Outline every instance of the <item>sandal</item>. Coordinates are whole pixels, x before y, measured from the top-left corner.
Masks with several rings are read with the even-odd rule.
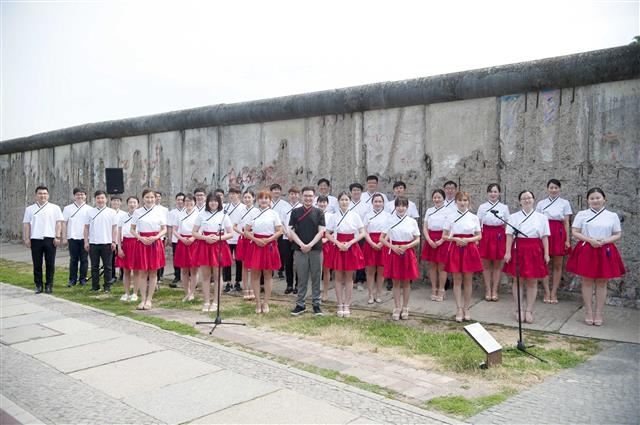
[[[343,317],[350,317],[350,314],[349,305],[345,305],[347,304],[343,305]]]
[[[408,307],[403,307],[400,314],[400,319],[404,320],[408,320],[409,316],[409,311]]]
[[[202,308],[202,312],[204,312],[208,313],[209,312],[210,304],[208,303],[204,303]]]
[[[262,303],[261,310],[263,311],[261,312],[265,314],[269,313],[270,309],[269,310],[269,305],[265,303]]]
[[[343,305],[342,304],[338,304],[337,306],[337,310],[336,315],[339,317],[343,317],[344,315],[343,309]]]
[[[400,319],[400,315],[401,313],[400,309],[397,309],[397,308],[393,310],[392,316],[392,320],[396,321]]]
[[[497,291],[496,293],[491,295],[491,301],[496,302],[500,299],[499,298]]]
[[[248,298],[246,299],[250,300],[254,300],[255,299],[255,295],[252,289],[249,289],[248,292]]]
[[[152,302],[148,300],[145,302],[144,309],[145,310],[151,310],[152,308]]]
[[[136,310],[144,310],[145,308],[145,304],[146,303],[142,302],[136,306]]]
[[[463,317],[464,321],[471,321],[471,317],[469,312],[469,308],[464,308],[466,309],[463,309],[464,316]]]
[[[491,293],[486,292],[484,298],[485,301],[492,301],[492,297]]]
[[[461,323],[462,323],[463,319],[463,308],[458,307],[457,310],[455,318],[456,322]]]
[[[603,324],[604,322],[603,317],[603,313],[601,312],[596,311],[593,322],[593,325],[598,326],[604,325]]]
[[[585,312],[585,316],[584,321],[587,325],[593,325],[594,323],[593,316],[592,312]]]
[[[550,293],[545,293],[544,297],[543,298],[543,303],[549,304],[551,302],[551,298]]]
[[[525,322],[529,324],[533,323],[533,320],[532,311],[525,311]]]
[[[436,301],[438,296],[437,295],[437,289],[436,291],[432,291],[431,296],[431,301]]]
[[[259,304],[257,304],[255,308],[255,313],[257,314],[261,314],[263,312],[262,309],[261,305]]]
[[[551,298],[549,301],[549,304],[558,304],[558,300],[556,296],[555,298]]]

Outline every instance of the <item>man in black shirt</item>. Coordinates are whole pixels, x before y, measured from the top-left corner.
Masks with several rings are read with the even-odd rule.
[[[291,311],[291,315],[298,316],[306,311],[305,302],[309,278],[311,278],[312,286],[312,301],[314,315],[323,315],[320,307],[321,299],[322,244],[322,238],[325,228],[324,212],[313,206],[315,191],[313,187],[307,186],[302,189],[302,198],[303,206],[292,210],[288,224],[291,230],[290,239],[293,243],[294,255],[294,262],[299,279],[298,294],[295,308]]]

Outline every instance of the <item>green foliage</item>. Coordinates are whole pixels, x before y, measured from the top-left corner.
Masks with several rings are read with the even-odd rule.
[[[468,398],[461,396],[447,396],[434,398],[425,403],[425,407],[436,409],[448,414],[466,419],[486,409],[503,402],[516,393],[514,389],[505,389],[499,393],[475,398]]]

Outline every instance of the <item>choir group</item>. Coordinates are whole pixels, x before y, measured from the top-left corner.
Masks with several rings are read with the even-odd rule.
[[[448,279],[451,274],[457,322],[470,320],[473,274],[482,272],[486,301],[499,301],[498,290],[502,272],[512,277],[517,318],[532,324],[539,280],[543,284],[545,303],[555,304],[565,256],[569,256],[565,269],[581,277],[586,324],[602,326],[608,279],[624,275],[624,265],[614,243],[622,236],[619,216],[605,208],[606,198],[602,188],[593,188],[586,193],[588,208],[574,216],[569,201],[560,197],[561,182],[552,178],[547,185],[547,196],[536,203],[533,191],[524,190],[518,194],[519,209],[513,214],[501,200],[500,184],[488,184],[486,201],[473,213],[472,197],[451,181],[431,193],[432,206],[424,213],[422,232],[418,226],[419,213],[416,205],[405,196],[406,184],[400,181],[393,184],[394,200],[378,191],[378,178],[371,174],[364,185],[355,183],[334,198],[329,179],[320,179],[316,186],[290,187],[284,200],[280,184],[256,192],[230,187],[226,203],[221,189],[207,194],[204,188],[196,188],[192,194],[177,193],[172,211],[161,205],[161,193],[145,188],[140,199],[133,195],[126,199],[126,211],[121,210],[121,197],[112,195],[110,209],[105,191],[94,192],[94,207],[87,206],[85,189],[73,189],[74,201],[63,209],[48,201],[48,188],[40,185],[36,190],[36,203],[26,208],[23,221],[23,241],[32,251],[36,292],[52,293],[55,252],[58,245],[68,245],[70,257],[68,286],[86,285],[90,262],[91,290],[100,291],[100,273],[104,274],[103,290],[108,292],[116,280],[114,267],[121,268],[125,292],[120,300],[138,302],[137,309],[152,309],[153,296],[165,265],[165,246],[172,245],[175,276],[172,287],[181,282],[185,301],[193,301],[200,283],[203,299],[202,312],[216,310],[216,299],[211,299],[211,289],[243,292],[243,299],[254,301],[256,313],[268,313],[274,273],[286,280],[286,293],[298,295],[292,315],[304,314],[307,286],[311,280],[314,315],[323,315],[320,305],[328,296],[330,278],[333,273],[338,317],[349,317],[354,282],[367,282],[369,304],[380,303],[385,280],[390,281],[394,304],[392,320],[408,319],[411,283],[420,277],[419,259],[428,263],[432,302],[444,301]],[[523,299],[517,302],[515,284],[521,283]],[[419,258],[415,251],[424,237]],[[43,258],[47,269],[43,282]]]

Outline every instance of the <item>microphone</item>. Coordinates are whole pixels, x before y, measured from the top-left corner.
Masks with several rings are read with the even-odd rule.
[[[498,211],[498,210],[493,209],[489,211],[496,216],[497,216],[499,212]]]

